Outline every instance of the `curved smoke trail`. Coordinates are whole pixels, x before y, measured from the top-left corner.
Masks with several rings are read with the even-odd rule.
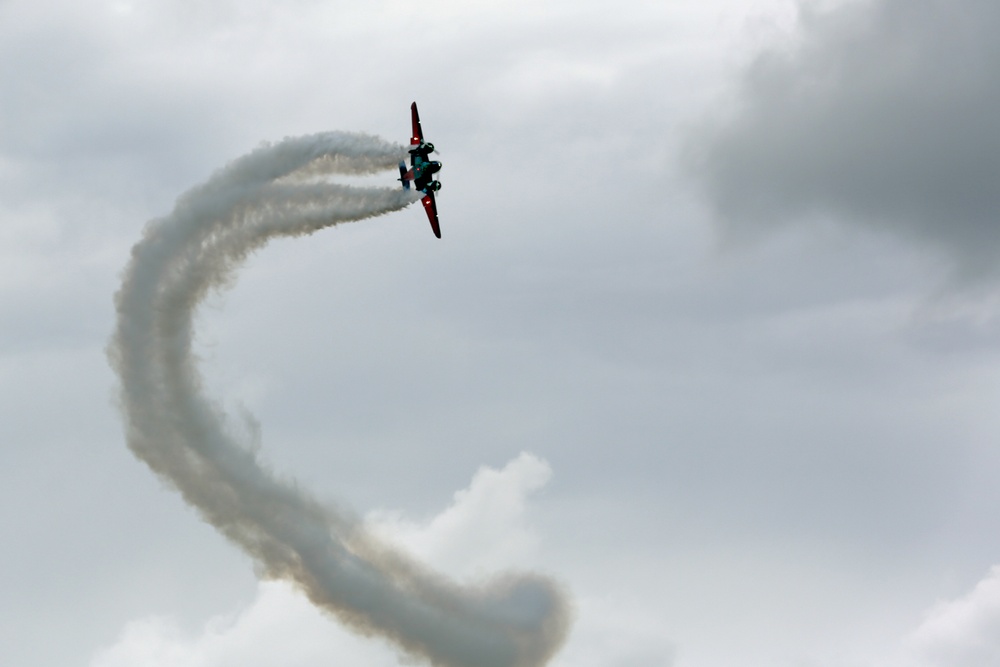
[[[417,197],[400,189],[356,188],[324,182],[321,177],[331,174],[366,174],[394,168],[406,149],[371,136],[326,132],[262,147],[239,159],[181,197],[169,217],[151,222],[132,252],[116,302],[118,321],[108,356],[119,375],[127,441],[132,451],[178,490],[213,525],[252,557],[266,577],[292,579],[316,604],[360,632],[385,636],[406,652],[441,667],[534,667],[544,664],[560,646],[568,629],[567,604],[553,583],[536,575],[504,575],[481,587],[463,587],[429,571],[371,537],[348,513],[319,503],[292,482],[275,478],[227,427],[224,412],[205,395],[192,351],[194,310],[209,290],[227,285],[243,258],[273,237],[305,235],[338,223],[381,215],[410,205]]]

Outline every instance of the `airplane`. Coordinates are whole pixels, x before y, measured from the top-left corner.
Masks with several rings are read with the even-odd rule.
[[[414,189],[423,192],[424,196],[421,200],[430,223],[433,232],[437,238],[441,238],[435,193],[441,189],[441,183],[433,177],[441,168],[441,162],[429,160],[430,153],[435,151],[433,144],[424,141],[416,103],[412,102],[411,107],[412,132],[410,140],[410,166],[409,170],[403,160],[399,162],[400,180],[405,190],[410,190],[410,183],[412,179]]]

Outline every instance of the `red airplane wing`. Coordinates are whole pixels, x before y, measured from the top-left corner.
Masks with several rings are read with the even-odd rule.
[[[436,202],[434,195],[431,193],[424,196],[421,201],[423,205],[434,233],[437,238],[441,238]]]
[[[412,145],[419,145],[423,140],[423,136],[417,109],[416,102],[412,102],[411,107],[412,135],[410,141]]]

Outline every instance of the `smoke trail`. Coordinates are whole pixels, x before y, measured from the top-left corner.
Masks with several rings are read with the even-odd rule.
[[[568,629],[567,604],[553,583],[536,575],[506,574],[478,587],[463,587],[429,571],[371,537],[347,512],[318,502],[291,482],[274,477],[227,426],[225,413],[205,395],[192,351],[194,310],[209,291],[228,285],[242,259],[273,237],[305,235],[338,223],[381,215],[405,207],[419,196],[397,189],[347,187],[321,180],[329,174],[366,174],[394,168],[406,149],[366,135],[325,133],[264,146],[234,162],[180,198],[169,217],[151,222],[132,252],[116,302],[119,322],[109,348],[109,360],[119,375],[127,441],[132,451],[168,482],[215,527],[252,557],[265,576],[293,580],[314,603],[362,633],[384,635],[409,655],[420,656],[438,667],[536,667],[545,663],[561,645]]]

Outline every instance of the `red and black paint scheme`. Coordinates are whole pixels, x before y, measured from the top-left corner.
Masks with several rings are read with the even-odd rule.
[[[436,238],[441,238],[435,195],[441,187],[441,183],[434,179],[434,175],[441,169],[441,162],[429,160],[429,156],[435,150],[433,144],[424,141],[416,103],[412,102],[411,107],[412,133],[410,140],[410,166],[408,170],[404,161],[399,162],[400,179],[404,189],[409,190],[412,180],[414,189],[423,192],[424,196],[421,200]]]

